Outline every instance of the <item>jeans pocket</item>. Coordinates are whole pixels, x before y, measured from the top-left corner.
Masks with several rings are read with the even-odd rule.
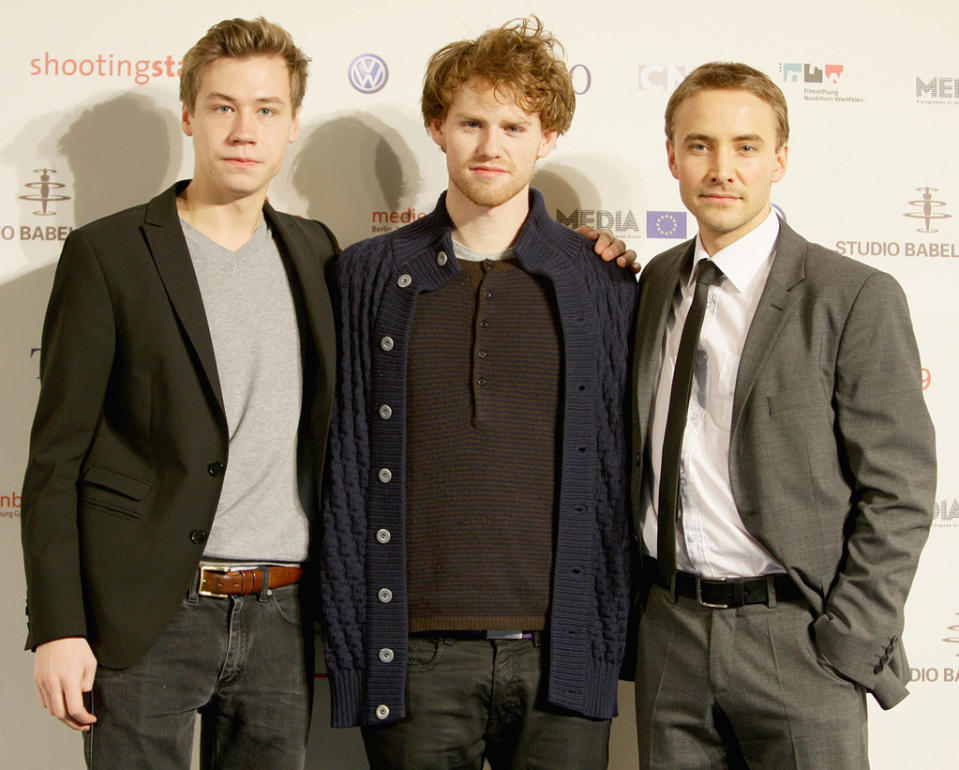
[[[299,626],[302,621],[300,596],[296,585],[273,589],[270,598],[270,604],[278,616],[283,620],[289,624]]]
[[[410,637],[408,645],[408,666],[423,668],[435,665],[441,657],[441,652],[444,645],[441,637],[435,636],[427,636],[425,637]]]

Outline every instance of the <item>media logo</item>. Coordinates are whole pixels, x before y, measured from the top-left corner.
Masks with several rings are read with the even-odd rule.
[[[90,55],[85,58],[60,58],[45,50],[43,56],[30,59],[30,76],[49,77],[116,78],[130,79],[138,85],[145,85],[157,78],[173,79],[180,76],[183,62],[170,55],[156,59],[130,59],[119,57],[114,53]]]
[[[351,62],[348,73],[349,81],[354,88],[362,93],[370,94],[378,92],[386,85],[389,75],[388,67],[382,58],[374,54],[363,54],[358,56]]]
[[[926,187],[915,188],[922,193],[921,199],[908,201],[908,205],[919,207],[921,211],[911,211],[902,215],[906,217],[922,219],[924,223],[923,227],[917,228],[917,232],[924,233],[937,233],[937,229],[931,227],[932,220],[951,218],[951,214],[935,210],[946,205],[943,201],[933,200],[932,192],[938,192],[938,188]]]
[[[647,238],[672,239],[686,239],[686,219],[687,213],[683,211],[647,211],[646,222]]]
[[[955,499],[942,499],[934,501],[933,514],[933,526],[940,527],[959,527],[959,500]]]
[[[585,94],[591,88],[591,72],[584,64],[576,64],[569,68],[569,72],[573,87],[574,92],[578,95]]]
[[[934,76],[927,83],[920,76],[916,76],[915,98],[918,104],[946,104],[959,105],[959,77],[953,76]]]
[[[387,233],[426,216],[428,212],[419,211],[411,207],[405,210],[374,210],[372,213],[372,224],[371,231],[374,233]]]
[[[0,518],[7,518],[12,519],[20,517],[21,501],[21,495],[15,490],[8,494],[0,494]]]
[[[788,84],[802,84],[804,101],[817,102],[860,103],[864,101],[861,97],[847,95],[842,92],[840,82],[846,73],[845,66],[841,64],[823,64],[803,62],[782,62],[779,66],[782,82]]]
[[[41,210],[32,212],[36,216],[53,216],[56,212],[50,207],[51,203],[70,200],[70,197],[53,191],[65,188],[65,184],[51,180],[51,174],[58,173],[53,169],[43,168],[34,170],[39,176],[39,180],[27,183],[22,186],[37,190],[37,192],[18,196],[18,199],[41,203]]]
[[[577,209],[568,214],[558,208],[554,211],[556,221],[568,227],[575,228],[585,225],[599,229],[610,229],[620,238],[635,237],[641,234],[636,218],[632,210]]]

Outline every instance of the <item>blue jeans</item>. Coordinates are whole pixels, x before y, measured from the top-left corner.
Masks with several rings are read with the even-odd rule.
[[[363,738],[372,770],[481,770],[485,758],[494,770],[513,768],[527,770],[602,770],[607,767],[610,720],[592,720],[547,704],[542,692],[541,667],[542,649],[536,640],[474,640],[454,639],[441,634],[410,637],[407,682],[407,718],[389,725],[363,728]]]
[[[299,586],[293,585],[263,593],[222,598],[201,597],[192,589],[175,615],[145,656],[125,670],[98,669],[89,702],[98,721],[84,736],[85,759],[90,770],[139,768],[181,770],[189,769],[196,712],[201,713],[201,768],[267,768],[271,770],[300,769],[304,765],[312,697],[313,671],[312,634],[306,634],[300,610]]]

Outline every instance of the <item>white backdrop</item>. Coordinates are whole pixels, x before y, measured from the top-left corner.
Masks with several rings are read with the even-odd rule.
[[[580,100],[573,126],[534,177],[557,219],[613,226],[644,260],[694,233],[665,164],[662,112],[669,92],[685,71],[709,59],[741,59],[765,71],[783,86],[791,110],[790,170],[774,190],[774,202],[799,233],[893,273],[907,291],[922,355],[926,397],[937,428],[940,475],[935,521],[907,609],[906,641],[913,667],[912,696],[890,713],[870,707],[872,767],[959,768],[959,734],[953,721],[959,705],[959,606],[954,579],[959,530],[959,483],[953,477],[957,423],[951,394],[959,383],[953,307],[959,280],[959,165],[954,141],[959,132],[959,68],[954,45],[959,12],[953,0],[928,0],[923,3],[839,0],[728,6],[696,0],[661,4],[603,0],[588,4],[557,1],[537,7],[492,0],[476,7],[421,0],[415,6],[382,0],[356,5],[277,0],[272,3],[168,0],[163,5],[57,0],[7,5],[0,83],[11,100],[0,114],[0,580],[5,589],[0,600],[1,764],[16,768],[81,768],[80,739],[42,712],[31,682],[32,656],[21,651],[25,630],[19,523],[22,476],[35,397],[41,322],[56,258],[68,229],[147,199],[192,169],[192,151],[179,131],[176,75],[182,54],[210,25],[223,17],[264,15],[286,26],[313,60],[298,142],[270,191],[277,208],[325,220],[344,245],[431,208],[446,182],[443,158],[420,125],[418,95],[426,56],[441,46],[533,10],[564,42]],[[326,691],[320,679],[310,767],[365,768],[358,733],[327,728]],[[636,768],[630,688],[622,686],[622,716],[614,722],[611,768]]]

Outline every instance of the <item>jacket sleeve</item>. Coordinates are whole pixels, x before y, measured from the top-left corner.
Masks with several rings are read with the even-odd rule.
[[[31,436],[28,462],[23,488],[21,528],[27,589],[28,649],[57,638],[87,635],[80,563],[77,487],[81,466],[100,421],[114,355],[115,325],[108,287],[95,251],[82,230],[69,234],[57,268],[42,333],[40,369],[41,389]]]
[[[337,382],[327,448],[327,460],[321,512],[321,540],[320,573],[324,650],[332,697],[332,726],[337,727],[359,726],[362,722],[365,669],[363,638],[366,610],[365,550],[366,546],[366,483],[369,467],[369,427],[367,421],[367,389],[370,375],[367,369],[369,300],[362,275],[358,276],[349,251],[336,259],[329,272],[330,293],[337,311]]]
[[[826,661],[843,675],[869,689],[883,708],[890,708],[905,697],[908,672],[900,641],[903,624],[903,608],[931,522],[936,476],[934,431],[921,392],[919,356],[904,294],[894,279],[883,273],[873,273],[864,283],[848,314],[837,352],[834,398],[838,444],[853,486],[853,510],[847,529],[844,558],[838,577],[826,597],[825,611],[812,625],[817,649]]]

